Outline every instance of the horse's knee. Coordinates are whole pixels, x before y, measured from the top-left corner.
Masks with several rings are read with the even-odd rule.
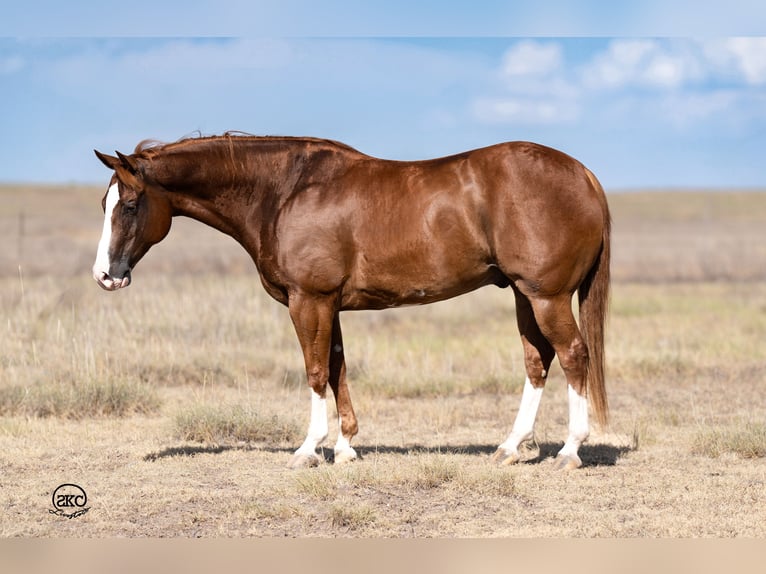
[[[307,378],[308,386],[323,399],[326,395],[326,391],[328,383],[329,374],[327,369],[319,367],[307,369]]]

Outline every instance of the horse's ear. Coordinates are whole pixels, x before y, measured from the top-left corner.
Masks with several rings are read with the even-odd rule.
[[[117,166],[121,165],[120,160],[116,157],[107,155],[102,153],[97,150],[94,150],[95,154],[98,158],[104,165],[110,169],[115,170],[117,169]]]
[[[138,166],[137,162],[133,156],[127,156],[117,151],[116,152],[122,167],[134,176],[138,174]]]

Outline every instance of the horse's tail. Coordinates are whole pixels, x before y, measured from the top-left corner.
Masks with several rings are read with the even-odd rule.
[[[603,427],[607,426],[609,413],[605,381],[604,334],[609,302],[610,278],[610,248],[611,218],[603,188],[595,176],[586,168],[586,174],[597,192],[603,213],[603,224],[601,250],[599,255],[578,290],[580,327],[588,352],[587,389],[596,420]]]

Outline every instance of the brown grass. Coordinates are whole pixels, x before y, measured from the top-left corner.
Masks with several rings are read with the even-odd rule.
[[[727,454],[733,455],[745,458],[757,458],[766,457],[766,425],[762,422],[751,422],[730,428],[701,430],[696,436],[692,451],[696,454],[702,454],[713,458],[717,458]]]
[[[290,421],[282,421],[278,414],[266,415],[244,405],[230,405],[224,408],[201,404],[179,411],[175,418],[175,434],[180,440],[204,443],[264,443],[268,445],[283,443],[293,443],[302,438],[298,425]]]
[[[766,218],[766,193],[640,193],[611,195],[615,234],[613,302],[607,340],[607,377],[613,416],[611,429],[596,429],[581,451],[585,467],[572,473],[554,473],[551,462],[566,435],[566,393],[560,369],[553,370],[525,462],[510,468],[495,468],[488,457],[510,430],[525,372],[509,291],[488,288],[443,304],[392,311],[346,314],[343,319],[352,394],[362,430],[354,444],[362,458],[355,463],[289,472],[284,467],[308,423],[309,402],[299,349],[285,310],[266,296],[246,255],[233,241],[193,222],[177,221],[167,241],[153,249],[136,270],[131,288],[111,294],[100,291],[88,275],[101,225],[100,190],[69,188],[0,188],[0,304],[3,312],[0,328],[0,536],[91,537],[122,536],[569,537],[763,537],[766,533],[766,460],[763,422],[766,418],[766,285],[762,231]],[[67,521],[48,513],[51,491],[64,481],[78,483],[89,493],[90,512]],[[330,446],[337,430],[332,416]]]
[[[127,381],[106,381],[93,380],[81,382],[68,382],[54,381],[33,384],[28,386],[18,385],[0,388],[0,416],[12,416],[55,417],[78,419],[87,417],[118,416],[153,413],[158,410],[160,401],[154,388],[139,383]]]

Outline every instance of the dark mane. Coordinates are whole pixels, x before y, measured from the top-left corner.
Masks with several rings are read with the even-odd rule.
[[[312,137],[290,136],[260,136],[238,131],[227,131],[220,135],[211,135],[207,136],[200,134],[185,136],[174,142],[164,142],[154,139],[143,140],[137,144],[134,153],[150,159],[160,153],[200,144],[224,141],[231,143],[239,141],[246,142],[281,143],[312,143],[329,145],[353,152],[360,153],[353,147],[338,141]]]

